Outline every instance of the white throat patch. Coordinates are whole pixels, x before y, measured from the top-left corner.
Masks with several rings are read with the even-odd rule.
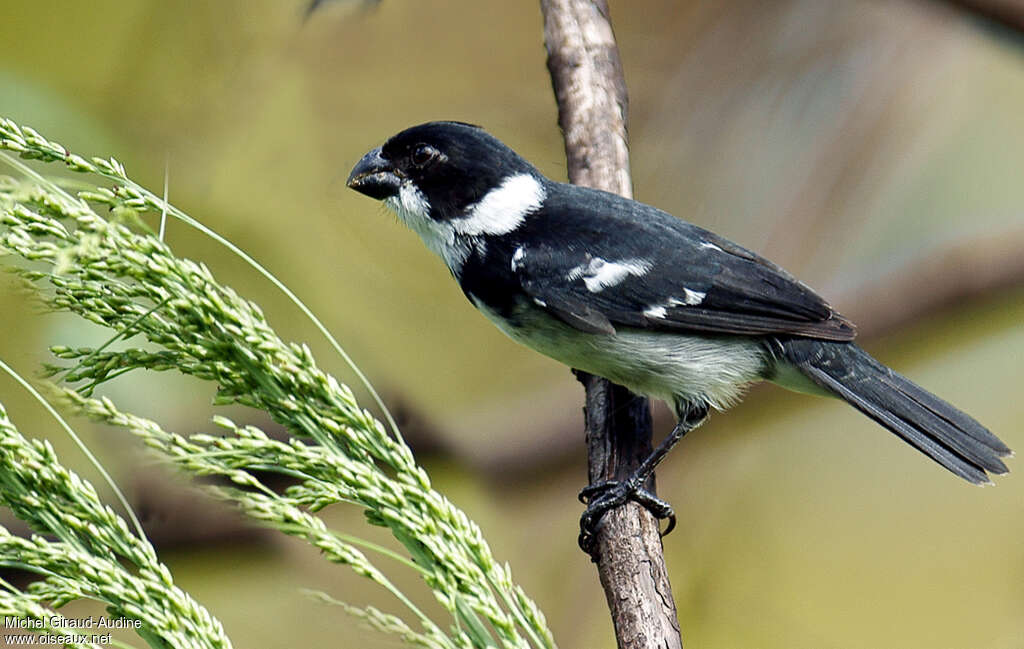
[[[468,207],[466,217],[451,220],[453,228],[461,234],[470,236],[489,235],[502,235],[513,231],[521,225],[527,215],[538,210],[546,197],[546,191],[540,182],[527,172],[509,177],[498,187],[490,191],[477,203]]]
[[[430,217],[431,206],[427,199],[411,181],[404,181],[401,185],[398,195],[387,198],[384,202],[386,206],[393,210],[406,225],[420,236],[428,248],[441,257],[453,274],[460,275],[462,267],[470,251],[470,243],[458,236],[449,222],[438,222]]]

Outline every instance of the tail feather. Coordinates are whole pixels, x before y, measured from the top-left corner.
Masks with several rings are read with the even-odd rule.
[[[1000,458],[1011,455],[1010,449],[998,438],[973,418],[880,363],[855,344],[804,339],[790,339],[780,343],[786,359],[816,384],[845,400],[957,475],[973,483],[980,484],[989,482],[988,472],[1002,474],[1009,471]]]

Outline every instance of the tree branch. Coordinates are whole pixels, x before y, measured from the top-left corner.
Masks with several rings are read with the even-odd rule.
[[[606,0],[541,0],[549,70],[559,110],[559,123],[564,135],[569,181],[632,197],[626,125],[628,98]],[[620,648],[658,647],[668,649],[682,647],[675,606],[666,571],[657,521],[641,506],[631,502],[607,512],[601,520],[593,556],[605,592]],[[651,450],[652,424],[647,400],[603,379],[581,372],[576,372],[587,393],[585,409],[590,483],[628,477]],[[653,493],[653,477],[648,486]]]

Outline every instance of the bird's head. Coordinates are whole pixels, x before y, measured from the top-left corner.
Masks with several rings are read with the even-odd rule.
[[[461,122],[443,121],[426,123],[409,128],[389,138],[383,145],[368,152],[353,168],[346,183],[349,187],[375,199],[382,200],[416,230],[421,228],[410,219],[428,219],[436,224],[462,221],[471,217],[475,207],[489,205],[485,198],[491,195],[490,206],[493,212],[505,210],[505,216],[515,217],[515,210],[533,205],[535,210],[543,197],[543,178],[533,166],[500,141],[479,127]],[[495,191],[502,191],[505,200],[495,203]],[[486,215],[500,221],[501,214]],[[479,234],[490,234],[485,228]]]

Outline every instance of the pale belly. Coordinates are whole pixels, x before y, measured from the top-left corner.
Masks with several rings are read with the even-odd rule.
[[[621,328],[614,334],[594,334],[581,332],[539,309],[525,309],[516,316],[521,326],[514,326],[479,303],[478,308],[508,336],[520,343],[569,366],[601,376],[641,394],[662,399],[674,407],[679,403],[703,403],[722,410],[739,399],[746,386],[771,374],[772,360],[764,346],[755,339],[737,336],[709,336],[655,333],[646,330]]]

